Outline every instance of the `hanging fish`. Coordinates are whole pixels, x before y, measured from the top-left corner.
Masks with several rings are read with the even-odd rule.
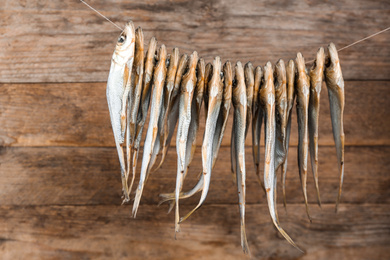
[[[238,191],[239,205],[240,213],[241,245],[245,253],[249,254],[249,246],[248,246],[245,228],[245,215],[246,193],[246,180],[245,157],[245,136],[248,104],[247,106],[247,96],[248,90],[245,85],[244,69],[243,68],[241,62],[237,62],[235,69],[235,83],[233,87],[233,96],[234,115],[233,122],[234,128],[232,129],[234,136],[234,143],[233,147],[234,151],[236,166],[236,180]]]
[[[139,26],[135,32],[135,54],[134,63],[132,69],[132,75],[131,80],[128,81],[128,85],[130,82],[130,89],[128,97],[127,116],[126,141],[127,175],[126,173],[126,178],[128,178],[130,172],[131,166],[131,159],[133,154],[134,144],[136,137],[136,131],[141,98],[142,92],[142,85],[144,70],[144,39],[142,30]],[[130,193],[135,179],[135,173],[136,172],[132,171],[132,179],[129,188],[128,192]]]
[[[124,198],[124,202],[129,201],[129,194],[126,173],[126,169],[124,153],[122,146],[124,142],[126,126],[126,108],[128,97],[127,95],[129,86],[128,82],[131,78],[132,69],[134,58],[135,32],[133,23],[130,20],[126,25],[117,42],[115,50],[112,57],[110,70],[107,85],[106,93],[110,116],[112,126],[121,169],[122,187]]]
[[[275,147],[275,171],[277,172],[279,168],[285,160],[286,156],[286,135],[288,119],[287,114],[287,90],[286,85],[287,79],[285,66],[284,62],[281,58],[276,64],[274,73],[275,101],[276,130]]]
[[[168,149],[170,145],[178,119],[179,115],[179,93],[182,77],[184,73],[187,66],[188,60],[188,56],[184,53],[179,60],[178,66],[175,77],[174,84],[171,95],[166,114],[168,115],[167,121],[164,120],[163,134],[162,153],[161,161],[157,167],[156,170],[161,167],[165,159],[168,152]]]
[[[297,111],[298,127],[298,158],[299,174],[301,182],[306,208],[306,212],[310,222],[312,221],[309,212],[307,196],[307,189],[306,185],[307,179],[307,169],[308,145],[308,110],[310,94],[310,81],[309,77],[306,72],[305,62],[303,57],[301,53],[298,53],[296,59],[297,72],[296,79],[296,90],[297,100],[296,107]]]
[[[274,225],[287,241],[296,248],[301,251],[295,243],[279,224],[278,216],[276,207],[275,188],[276,177],[275,168],[275,93],[272,64],[269,61],[264,67],[264,74],[263,83],[260,88],[259,97],[263,111],[265,135],[265,149],[264,172],[264,183],[270,215]]]
[[[192,140],[188,140],[189,127],[191,122],[192,102],[193,97],[197,79],[196,78],[196,69],[198,61],[198,56],[197,52],[193,52],[191,56],[188,64],[188,68],[187,72],[183,75],[182,80],[180,97],[179,106],[179,121],[177,131],[176,145],[177,155],[177,174],[176,181],[175,200],[176,204],[175,219],[175,231],[178,232],[180,231],[179,220],[179,195],[181,191],[183,183],[184,175],[187,168],[186,162],[187,148],[189,149],[188,154],[192,153],[191,152]]]
[[[253,112],[252,125],[252,149],[253,159],[255,166],[255,172],[258,180],[265,193],[264,183],[260,175],[260,169],[259,165],[260,161],[260,141],[262,121],[263,117],[263,113],[262,109],[260,105],[259,95],[260,85],[262,81],[263,76],[263,72],[261,66],[257,66],[255,70],[254,85],[253,103],[252,108]]]
[[[153,73],[156,61],[155,55],[156,53],[157,43],[156,38],[152,37],[149,43],[148,50],[146,54],[145,61],[144,71],[142,85],[142,91],[141,98],[140,107],[138,111],[137,122],[136,135],[136,139],[134,145],[134,149],[133,156],[132,165],[133,179],[135,176],[136,170],[142,134],[145,123],[147,117],[151,94]]]
[[[219,150],[222,141],[228,118],[231,105],[232,87],[232,81],[233,77],[231,64],[228,60],[223,67],[224,80],[224,85],[222,102],[220,112],[217,121],[216,128],[213,140],[213,156],[212,169],[214,168]],[[196,185],[189,191],[180,193],[179,199],[189,198],[198,192],[202,190],[203,184],[204,176],[201,172],[200,178]],[[162,199],[159,204],[168,201],[172,201],[169,208],[168,213],[170,212],[174,204],[174,200],[175,198],[173,193],[166,194],[159,194]],[[199,115],[200,111],[200,107],[198,108],[199,105],[197,105],[197,113],[195,114]],[[197,100],[197,104],[198,104],[199,104],[200,94],[200,89]],[[200,79],[198,75],[198,79],[197,90],[198,88]],[[191,161],[192,159],[193,153],[191,156]],[[203,82],[205,77],[203,76]],[[192,129],[190,126],[190,131]],[[193,145],[193,150],[195,149]],[[199,118],[198,121],[199,124]],[[194,143],[195,146],[195,140]]]
[[[282,180],[283,200],[284,206],[286,209],[286,197],[285,186],[287,171],[287,162],[289,145],[291,128],[291,121],[292,109],[294,104],[295,96],[295,71],[296,69],[295,64],[293,60],[289,60],[286,70],[287,82],[287,114],[288,120],[286,132],[286,141],[285,145],[286,145],[285,149],[286,153],[284,162],[283,162],[281,167],[283,176],[282,175]]]
[[[144,144],[144,148],[142,161],[141,172],[138,188],[137,187],[132,213],[132,214],[135,219],[138,208],[149,168],[149,165],[155,144],[156,139],[158,134],[158,121],[161,109],[163,98],[163,89],[165,81],[166,75],[166,60],[167,54],[166,50],[165,45],[162,45],[159,51],[158,62],[154,71],[152,91],[151,107],[150,118],[146,136]]]
[[[314,62],[310,70],[310,93],[308,121],[309,139],[309,148],[310,152],[311,166],[316,188],[318,205],[321,207],[321,202],[318,181],[318,130],[319,122],[320,100],[320,95],[322,84],[323,79],[325,58],[324,49],[321,47],[318,51]]]
[[[164,101],[162,109],[160,116],[162,118],[161,123],[161,129],[159,137],[160,139],[159,141],[162,146],[162,150],[164,151],[165,145],[165,137],[168,137],[168,116],[171,109],[171,104],[173,104],[173,100],[172,93],[174,89],[175,83],[176,74],[179,64],[179,60],[180,56],[178,48],[174,48],[172,54],[167,61],[168,61],[167,76],[166,75],[165,88]],[[153,171],[157,171],[162,165],[164,161],[165,157],[163,152],[161,160],[158,166]]]
[[[202,205],[206,198],[209,188],[210,183],[212,166],[213,156],[212,154],[213,150],[213,140],[216,126],[216,122],[218,117],[221,105],[222,99],[222,92],[223,84],[221,84],[221,61],[219,57],[216,57],[213,62],[213,72],[211,80],[207,83],[209,84],[208,89],[208,113],[206,121],[206,125],[205,130],[202,147],[202,165],[204,178],[201,197],[199,202],[197,206],[184,217],[179,220],[182,222],[185,220]]]
[[[341,69],[337,50],[334,44],[330,43],[328,47],[328,57],[326,61],[325,70],[325,79],[328,90],[331,117],[333,134],[336,147],[337,156],[340,176],[339,183],[339,188],[335,211],[337,211],[341,196],[342,187],[344,175],[344,140],[343,117],[345,101],[344,92],[344,82]]]

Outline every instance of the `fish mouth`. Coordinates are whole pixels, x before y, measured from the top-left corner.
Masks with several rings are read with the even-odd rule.
[[[328,46],[327,51],[326,63],[326,67],[331,67],[329,66],[334,65],[338,63],[339,63],[339,59],[338,54],[336,47],[334,43],[330,43]]]
[[[298,68],[298,72],[302,72],[306,73],[305,61],[303,55],[299,52],[298,51],[296,59],[296,63]]]
[[[326,57],[325,56],[325,52],[323,47],[320,47],[317,52],[316,57],[310,70],[311,71],[315,70],[317,68],[323,68]]]

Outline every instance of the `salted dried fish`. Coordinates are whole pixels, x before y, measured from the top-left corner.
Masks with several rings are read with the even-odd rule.
[[[156,38],[152,37],[149,43],[148,50],[145,59],[144,71],[142,85],[142,91],[141,98],[140,107],[138,111],[136,133],[136,139],[134,145],[134,149],[132,163],[132,173],[134,178],[136,171],[137,164],[141,141],[142,133],[147,117],[151,94],[153,73],[156,61],[155,57],[157,45]]]
[[[277,172],[279,168],[285,160],[286,154],[286,132],[288,120],[287,113],[287,90],[286,85],[287,79],[285,66],[284,62],[281,58],[275,65],[274,76],[275,98],[275,106],[276,126],[275,133],[276,131],[275,146],[275,171]]]
[[[175,127],[177,123],[179,115],[179,93],[182,77],[184,73],[187,66],[188,60],[188,56],[185,54],[183,54],[180,59],[178,65],[175,76],[173,88],[171,91],[170,101],[168,103],[168,107],[166,112],[167,120],[164,120],[163,132],[162,151],[162,155],[161,160],[159,164],[156,169],[161,167],[166,157],[174,132]]]
[[[235,83],[233,87],[233,92],[234,120],[234,126],[233,130],[234,138],[234,146],[233,146],[236,164],[236,179],[238,191],[240,213],[241,245],[244,252],[249,254],[249,247],[247,241],[245,227],[245,215],[246,193],[246,180],[245,157],[245,136],[248,105],[247,104],[247,90],[245,84],[244,70],[242,66],[241,62],[237,62],[235,69]]]
[[[319,122],[320,100],[320,95],[322,84],[323,79],[325,58],[324,49],[321,47],[318,51],[313,65],[310,70],[310,93],[308,121],[309,139],[309,146],[310,154],[311,166],[316,188],[318,205],[321,207],[321,202],[318,181],[318,130]]]
[[[182,188],[184,176],[185,172],[187,168],[186,162],[187,154],[186,150],[189,149],[188,154],[192,153],[191,152],[192,140],[188,140],[188,134],[191,121],[192,103],[194,92],[196,85],[196,69],[198,61],[198,56],[197,52],[193,52],[191,56],[188,64],[188,68],[187,72],[183,75],[181,87],[180,99],[179,104],[179,120],[177,132],[176,147],[178,159],[177,160],[177,174],[176,181],[175,200],[176,204],[175,219],[175,231],[178,232],[180,228],[179,223],[179,195]]]
[[[150,115],[150,119],[145,140],[142,162],[140,179],[139,184],[137,189],[132,212],[133,217],[136,217],[136,215],[142,194],[152,154],[157,136],[158,132],[158,121],[161,109],[162,102],[163,98],[163,89],[165,81],[166,75],[166,60],[167,54],[166,50],[165,45],[162,45],[159,51],[158,62],[154,71],[152,91],[151,110]]]
[[[286,132],[286,141],[285,145],[286,145],[285,149],[286,153],[284,162],[283,162],[281,167],[283,176],[282,175],[282,180],[283,200],[284,206],[286,209],[286,196],[285,187],[287,171],[287,161],[289,146],[291,127],[291,120],[292,110],[295,98],[295,70],[296,70],[294,61],[293,60],[289,60],[286,70],[287,86],[287,114],[288,120]]]
[[[255,166],[255,172],[258,180],[265,193],[264,183],[260,175],[260,166],[259,168],[260,160],[260,141],[262,121],[263,117],[263,113],[262,109],[260,105],[259,92],[263,76],[263,72],[261,67],[257,66],[255,70],[254,85],[253,103],[252,108],[253,112],[252,125],[252,149],[253,159]]]
[[[244,72],[245,78],[246,91],[247,99],[247,111],[246,120],[245,135],[245,139],[249,130],[249,126],[252,120],[252,109],[253,105],[254,87],[254,68],[251,62],[249,62],[245,64]]]
[[[338,195],[335,209],[337,213],[338,206],[341,196],[342,187],[344,175],[344,140],[343,117],[345,101],[344,92],[344,82],[341,69],[337,50],[334,44],[330,43],[328,47],[328,58],[326,62],[325,69],[325,79],[328,90],[331,117],[333,133],[336,149],[340,176],[339,183],[339,188]]]
[[[201,197],[199,202],[197,206],[184,217],[180,219],[180,223],[186,219],[201,206],[206,198],[208,191],[210,183],[212,167],[213,155],[212,156],[213,148],[213,139],[215,131],[216,126],[215,121],[216,123],[218,117],[221,105],[222,99],[222,92],[223,84],[221,84],[221,80],[220,76],[221,72],[221,61],[219,57],[216,57],[213,62],[213,72],[212,77],[209,83],[208,90],[208,115],[207,115],[205,131],[202,147],[202,165],[204,178]]]
[[[124,142],[126,124],[126,117],[121,117],[126,111],[126,104],[127,100],[126,89],[128,86],[127,82],[130,80],[131,76],[133,62],[134,58],[135,32],[133,23],[131,21],[126,24],[125,28],[118,39],[115,50],[112,57],[106,92],[112,128],[113,128],[114,137],[120,163],[122,183],[122,189],[125,197],[124,201],[129,201],[129,194],[126,175],[126,168],[123,148],[121,147]]]
[[[165,84],[164,97],[164,101],[160,115],[161,121],[161,130],[159,136],[159,140],[160,144],[165,144],[165,139],[168,135],[168,116],[171,109],[170,105],[173,104],[172,92],[174,90],[176,74],[179,63],[180,54],[178,48],[174,48],[171,54],[167,60],[168,66],[167,70],[167,74]],[[161,160],[159,164],[154,171],[158,170],[162,165],[166,156],[161,156]]]
[[[264,173],[264,182],[269,210],[274,225],[287,241],[296,248],[301,251],[295,243],[279,224],[278,216],[276,207],[275,188],[276,177],[275,168],[275,93],[272,64],[269,61],[264,67],[264,82],[260,88],[259,97],[263,110],[265,133],[265,150]]]
[[[130,172],[131,166],[131,162],[136,134],[137,123],[140,105],[142,90],[142,84],[144,69],[144,39],[142,30],[139,26],[135,32],[135,50],[134,61],[132,69],[131,80],[128,81],[128,85],[130,82],[130,89],[128,97],[127,116],[126,139],[126,149],[127,167],[127,171],[126,178],[128,178]],[[136,172],[132,171],[132,179],[128,191],[131,192],[132,188],[135,178],[135,173]]]
[[[224,79],[223,97],[220,112],[218,116],[216,127],[213,140],[213,156],[212,169],[214,168],[218,154],[220,146],[221,145],[228,118],[231,105],[232,86],[233,74],[231,64],[228,60],[224,65],[223,69]],[[203,64],[203,76],[198,74],[198,82],[196,92],[195,90],[197,103],[196,108],[197,112],[194,114],[198,116],[198,125],[199,123],[199,117],[201,101],[201,97],[204,94],[200,92],[201,88],[200,88],[202,80],[204,84],[205,73]],[[200,174],[200,178],[197,183],[192,189],[187,192],[180,193],[179,199],[189,198],[198,192],[202,190],[204,178],[204,174]],[[170,201],[175,199],[173,192],[166,194],[159,194],[162,199],[159,204],[164,203],[162,202]],[[168,212],[170,212],[175,201],[173,201],[170,205]],[[193,152],[195,149],[195,141],[194,139],[192,150]],[[204,63],[203,59],[199,60]],[[190,160],[192,160],[193,153],[192,155]],[[201,70],[199,67],[197,71]],[[190,125],[190,132],[192,128]]]
[[[298,127],[298,158],[299,174],[301,182],[306,208],[306,212],[308,217],[310,221],[312,221],[309,212],[307,194],[307,169],[308,145],[308,110],[310,94],[310,81],[309,76],[306,72],[305,61],[301,53],[298,53],[296,59],[297,75],[296,82],[297,80],[296,89],[297,100],[296,107],[297,111]]]

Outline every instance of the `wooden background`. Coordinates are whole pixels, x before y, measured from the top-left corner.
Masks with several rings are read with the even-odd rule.
[[[144,192],[137,219],[130,218],[131,205],[121,205],[121,189],[120,172],[106,103],[105,88],[112,53],[120,31],[76,0],[63,1],[55,0],[2,0],[0,6],[0,254],[2,259],[115,259],[124,258],[141,259],[150,258],[173,259],[247,259],[240,248],[239,219],[236,190],[230,175],[229,149],[231,117],[212,179],[211,188],[204,206],[182,225],[182,232],[174,240],[174,215],[166,215],[167,205],[157,207],[159,193],[174,190],[176,158],[173,146],[163,168],[151,176]],[[320,184],[323,206],[321,210],[316,204],[313,180],[309,178],[309,198],[313,224],[306,217],[297,171],[296,152],[297,139],[295,109],[287,179],[287,214],[279,203],[279,214],[282,225],[306,253],[301,253],[292,247],[276,232],[271,223],[264,196],[254,177],[249,134],[247,141],[247,235],[253,258],[292,259],[390,259],[390,159],[390,115],[389,111],[390,89],[390,31],[339,53],[346,83],[345,132],[346,137],[344,190],[339,214],[333,213],[338,183],[335,150],[333,143],[326,88],[324,84],[321,100],[319,164]],[[89,0],[90,4],[121,26],[130,19],[144,30],[146,43],[153,35],[170,50],[177,45],[183,54],[195,50],[209,62],[217,54],[224,60],[247,62],[251,60],[255,66],[282,58],[286,61],[301,51],[307,59],[313,59],[317,49],[333,41],[339,48],[390,26],[390,2],[385,0],[299,1],[236,1],[206,0],[200,1],[178,0],[165,1]],[[185,188],[194,185],[201,163],[198,148]],[[188,212],[197,203],[198,197],[181,202],[181,213]]]

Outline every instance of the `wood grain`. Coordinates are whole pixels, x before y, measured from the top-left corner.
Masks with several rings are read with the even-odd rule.
[[[250,60],[256,65],[264,65],[268,60],[275,62],[280,58],[287,60],[295,57],[298,50],[308,59],[313,59],[318,48],[326,45],[332,41],[340,48],[383,29],[389,24],[390,4],[386,1],[349,0],[326,2],[315,0],[301,2],[279,1],[258,1],[252,0],[243,2],[214,0],[190,1],[146,1],[142,2],[125,0],[121,1],[110,1],[97,0],[88,2],[122,27],[130,19],[144,30],[146,43],[153,35],[170,49],[177,46],[184,52],[190,53],[195,50],[208,61],[218,55],[224,60],[240,60],[244,63]],[[0,83],[19,82],[103,82],[107,80],[111,56],[120,31],[88,8],[79,1],[38,1],[22,1],[4,0],[0,9],[0,35]],[[340,53],[345,78],[360,80],[389,80],[390,60],[389,33],[385,33]]]
[[[7,146],[96,146],[100,147],[115,146],[109,116],[105,92],[105,83],[65,83],[63,84],[0,84],[0,145]],[[349,81],[345,83],[346,99],[344,121],[345,141],[346,145],[390,145],[390,114],[388,110],[390,95],[390,81]],[[329,103],[325,84],[323,84],[321,99],[319,134],[319,145],[334,145],[330,118]],[[292,130],[290,145],[297,146],[297,134],[296,111],[293,107]],[[233,108],[231,112],[222,145],[229,145],[231,130]],[[201,124],[198,134],[197,143],[201,146],[205,123],[204,113],[201,112]],[[250,130],[246,140],[246,145],[251,145],[251,132]],[[174,137],[171,145],[176,145]]]
[[[70,148],[42,147],[40,148],[3,148],[0,157],[1,161],[0,170],[0,205],[121,205],[121,185],[119,164],[115,148]],[[388,157],[390,153],[390,147],[347,147],[345,153],[345,176],[343,188],[342,204],[363,203],[390,203],[390,165]],[[205,204],[237,204],[237,186],[233,183],[230,171],[230,151],[229,147],[222,147],[217,162],[212,174],[210,189]],[[159,194],[174,191],[176,180],[176,152],[171,150],[163,167],[151,175],[145,187],[139,211],[143,211],[143,205],[157,205],[160,199]],[[335,151],[334,147],[319,147],[319,180],[322,202],[334,204],[338,187],[338,175]],[[295,148],[290,150],[287,179],[286,183],[287,203],[300,203],[304,207],[301,187],[298,175],[297,152]],[[246,152],[247,184],[247,204],[260,203],[265,205],[266,201],[255,176],[251,153],[251,149],[247,147]],[[184,190],[191,188],[197,181],[197,177],[201,170],[201,158],[200,149],[197,149],[194,160],[191,165],[189,174],[184,184]],[[308,185],[308,194],[309,202],[314,204],[311,209],[317,208],[313,179],[309,170]],[[183,201],[180,204],[195,206],[199,199],[200,193],[191,198]],[[281,188],[279,180],[278,197],[281,198]],[[138,176],[135,183],[134,190],[138,182]],[[263,165],[263,157],[260,164]]]
[[[239,213],[236,205],[206,205],[181,225],[181,232],[174,240],[174,214],[168,215],[156,206],[145,206],[135,219],[130,218],[130,211],[125,207],[116,205],[94,206],[1,206],[0,208],[0,230],[1,236],[0,253],[3,259],[21,258],[26,259],[159,259],[250,259],[242,253],[239,240]],[[390,257],[388,248],[389,242],[390,224],[389,205],[341,205],[339,214],[335,214],[332,206],[325,205],[322,210],[313,211],[313,224],[305,218],[304,207],[292,205],[288,215],[278,214],[282,225],[305,252],[301,253],[288,244],[277,232],[272,225],[265,205],[248,205],[246,217],[248,240],[253,259],[340,259],[347,257],[354,259],[386,259]],[[189,210],[189,206],[183,206],[183,210]]]

